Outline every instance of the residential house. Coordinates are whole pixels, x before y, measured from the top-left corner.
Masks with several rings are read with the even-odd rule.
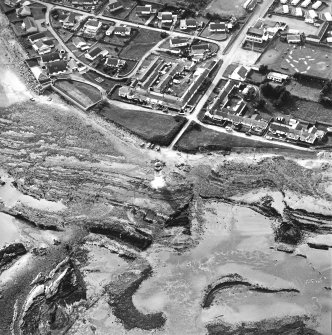
[[[67,62],[60,60],[61,61],[56,61],[48,64],[46,65],[47,71],[49,75],[56,75],[64,73],[68,72],[67,71]]]
[[[33,18],[28,16],[29,17],[25,17],[22,24],[22,28],[29,34],[32,34],[38,32],[38,29],[34,19]]]
[[[114,35],[120,35],[121,37],[125,37],[130,36],[131,32],[131,28],[126,26],[118,26],[120,27],[115,27],[113,31]]]
[[[299,34],[287,34],[287,43],[292,44],[298,44],[302,42],[301,35]]]
[[[77,36],[75,36],[72,40],[74,46],[79,49],[83,47],[87,46],[87,42],[82,38]]]
[[[227,32],[227,28],[225,23],[219,23],[211,22],[209,25],[209,31],[212,33],[225,33]]]
[[[159,12],[158,15],[158,19],[161,20],[162,24],[173,23],[173,16],[172,12]]]
[[[175,37],[171,39],[170,40],[170,47],[173,48],[178,48],[185,47],[189,45],[189,40],[187,38]]]
[[[263,42],[268,40],[268,35],[265,29],[260,28],[250,27],[247,32],[246,36],[246,40],[252,42],[259,43],[263,43]]]
[[[123,6],[119,1],[115,0],[109,0],[108,11],[111,12],[111,13],[123,8]]]
[[[321,2],[323,1],[316,1],[312,6],[313,9],[316,10],[320,8],[318,7],[321,7],[323,3]]]
[[[304,0],[301,4],[300,6],[303,8],[304,8],[308,7],[311,2],[311,0]]]
[[[41,62],[42,64],[46,64],[51,63],[56,61],[60,61],[61,59],[59,52],[50,52],[50,53],[42,55],[41,58]]]
[[[105,65],[106,65],[112,68],[117,69],[122,68],[126,65],[126,61],[121,59],[110,56],[106,58]]]
[[[107,30],[105,34],[107,35],[105,36],[109,36],[113,34],[115,27],[114,26],[110,26]]]
[[[245,81],[247,78],[251,70],[251,68],[244,66],[241,65],[237,67],[229,77],[231,79],[239,81]]]
[[[136,15],[141,16],[147,16],[151,15],[151,14],[156,11],[153,11],[152,5],[147,5],[147,4],[143,6],[137,6],[136,9]]]
[[[52,45],[48,44],[41,40],[37,40],[32,46],[35,51],[38,52],[39,55],[43,55],[47,53],[51,52],[52,48]]]
[[[30,7],[26,6],[21,6],[23,7],[18,8],[16,11],[17,16],[20,17],[31,16],[31,12]]]
[[[288,75],[279,73],[277,72],[269,72],[267,76],[267,79],[271,80],[275,82],[282,83],[288,79],[289,77]]]
[[[101,49],[100,47],[97,47],[90,50],[90,51],[85,54],[85,58],[92,61],[96,59],[97,57],[101,56],[103,57],[108,55],[106,54],[110,53],[106,50]]]
[[[28,41],[29,39],[30,43],[34,43],[38,41],[38,40],[42,40],[46,39],[46,36],[44,32],[38,32],[40,33],[33,34],[28,37]]]
[[[180,29],[182,30],[193,29],[197,29],[198,25],[197,26],[197,21],[194,19],[184,19],[180,20]]]
[[[78,67],[77,62],[73,59],[72,58],[68,61],[67,66],[69,70],[69,71],[73,72],[78,71]]]
[[[63,28],[68,29],[73,28],[75,26],[76,14],[72,12],[63,20]]]
[[[191,52],[193,56],[203,57],[204,55],[210,51],[210,48],[208,43],[201,43],[203,44],[199,44],[193,45],[191,47]]]
[[[95,36],[98,32],[102,25],[102,22],[99,21],[95,19],[89,19],[86,23],[84,27],[84,31],[86,34],[93,35]]]

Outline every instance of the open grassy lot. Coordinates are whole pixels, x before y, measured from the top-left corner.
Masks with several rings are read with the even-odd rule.
[[[208,6],[206,8],[206,12],[210,13],[211,14],[217,14],[222,16],[225,15],[234,15],[237,17],[245,16],[246,12],[242,5],[246,1],[242,0],[212,0]]]
[[[229,134],[222,133],[203,127],[199,130],[195,129],[189,126],[187,130],[180,139],[176,145],[176,148],[181,151],[190,152],[195,152],[202,148],[212,150],[231,150],[232,148],[241,147],[269,148],[281,147],[276,143],[272,142],[268,143],[261,142],[253,140],[249,137],[248,138],[244,138]]]
[[[57,80],[53,85],[60,90],[65,94],[77,102],[85,108],[97,102],[101,99],[101,94],[99,90],[93,86],[85,83],[71,80]]]
[[[92,71],[88,71],[82,75],[83,78],[92,82],[93,82],[98,85],[105,89],[107,91],[108,91],[112,90],[114,86],[122,82],[117,81],[104,77],[101,76],[97,73]],[[102,81],[99,80],[102,79]]]
[[[156,31],[152,31],[145,29],[141,29],[137,35],[130,43],[128,46],[124,47],[120,53],[120,57],[122,58],[139,60],[157,44],[161,39],[160,32]]]
[[[108,105],[96,112],[109,121],[113,122],[140,137],[146,140],[157,144],[166,146],[170,144],[174,137],[184,124],[185,120],[183,117],[175,117],[168,115],[159,114],[152,112],[148,112],[143,110],[139,110],[137,106],[133,105],[131,109],[130,104],[127,110],[118,106],[116,101],[113,105]]]
[[[311,82],[305,81],[301,82],[301,83],[295,80],[292,80],[291,82],[287,84],[286,88],[291,94],[291,95],[299,98],[313,101],[318,102],[319,100],[320,92],[323,87],[323,84],[316,82]]]
[[[293,97],[290,103],[284,106],[280,109],[284,114],[293,116],[295,118],[310,122],[317,122],[315,121],[331,124],[332,126],[332,108],[328,108],[314,101],[310,101]]]
[[[267,65],[274,70],[291,75],[297,72],[303,73],[309,75],[328,79],[332,79],[332,68],[331,64],[332,56],[332,50],[329,48],[315,46],[308,44],[304,46],[299,46],[293,47],[286,43],[277,40],[270,45],[270,46],[260,59],[258,63]]]

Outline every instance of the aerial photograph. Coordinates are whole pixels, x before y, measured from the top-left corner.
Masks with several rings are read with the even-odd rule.
[[[0,335],[332,335],[332,0],[0,0]]]

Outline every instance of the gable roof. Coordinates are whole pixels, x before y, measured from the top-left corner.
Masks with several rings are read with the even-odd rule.
[[[86,24],[86,26],[97,27],[99,26],[100,22],[98,20],[94,19],[89,19]]]
[[[197,26],[197,21],[194,19],[186,19],[186,25],[189,26]]]
[[[250,27],[247,32],[249,34],[257,35],[259,36],[263,36],[264,34],[264,33],[263,29],[252,27]]]
[[[94,57],[98,55],[102,52],[102,49],[99,47],[97,47],[93,49],[88,52],[88,54],[92,57]]]
[[[33,34],[29,36],[29,40],[32,42],[37,41],[37,40],[45,38],[46,36],[44,32],[40,32]]]
[[[37,26],[33,18],[31,17],[25,17],[23,21],[26,29],[28,30],[29,28],[33,28],[37,29]]]
[[[59,52],[51,52],[53,53],[49,53],[41,56],[42,61],[45,63],[61,60],[61,58]]]
[[[226,28],[226,27],[225,23],[210,23],[210,29],[215,30],[225,30]]]

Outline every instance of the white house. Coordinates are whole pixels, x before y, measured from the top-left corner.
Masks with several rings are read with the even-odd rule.
[[[75,36],[72,41],[74,46],[79,49],[87,45],[87,43],[84,39],[77,36]]]
[[[286,5],[281,6],[283,7],[283,12],[284,14],[288,14],[289,12],[289,7],[290,6]]]
[[[322,3],[322,1],[316,1],[312,6],[313,9],[316,10],[320,7],[321,7]]]
[[[130,36],[131,32],[131,28],[126,26],[118,26],[120,27],[115,27],[113,31],[114,35],[119,35],[123,37]]]
[[[180,29],[182,30],[193,29],[197,29],[197,21],[194,19],[184,19],[180,20]]]
[[[271,72],[267,75],[267,79],[280,83],[281,83],[288,79],[289,77],[288,75],[279,73],[277,72]]]
[[[136,9],[136,15],[143,16],[147,16],[152,14],[153,12],[152,5],[147,5],[147,4],[143,6],[137,6]]]
[[[224,23],[218,23],[212,22],[209,24],[209,28],[210,32],[216,33],[220,32],[221,33],[225,33],[227,32],[226,28],[226,24]]]
[[[304,8],[308,7],[311,2],[311,0],[304,0],[301,4],[300,6]]]
[[[89,19],[86,23],[84,27],[84,29],[85,33],[93,35],[96,35],[101,27],[102,26],[102,22],[99,21],[94,19]]]

